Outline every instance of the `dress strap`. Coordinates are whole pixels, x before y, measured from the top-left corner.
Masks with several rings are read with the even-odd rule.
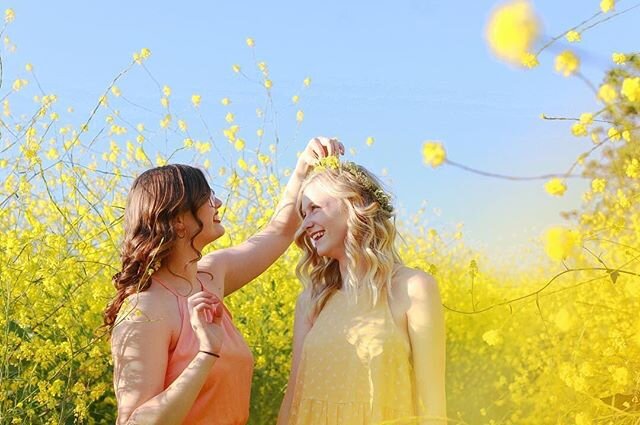
[[[175,290],[171,289],[169,285],[168,285],[158,278],[154,276],[153,276],[150,278],[158,283],[167,290],[177,297],[181,297]]]

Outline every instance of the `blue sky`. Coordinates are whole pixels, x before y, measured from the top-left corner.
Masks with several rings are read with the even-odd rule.
[[[216,136],[226,124],[219,98],[231,97],[238,124],[246,126],[248,143],[259,124],[254,111],[264,103],[264,93],[253,83],[232,73],[231,64],[240,64],[251,77],[255,76],[252,53],[245,43],[246,36],[256,39],[255,56],[269,64],[282,147],[281,165],[292,164],[308,138],[317,135],[338,136],[347,146],[358,149],[356,159],[378,174],[386,167],[390,186],[402,208],[414,212],[424,200],[441,213],[426,216],[438,230],[452,230],[457,223],[464,223],[465,241],[498,259],[513,256],[551,224],[563,223],[558,212],[579,207],[583,183],[571,179],[566,197],[553,199],[542,190],[544,181],[510,182],[486,178],[448,167],[426,168],[419,157],[424,140],[442,140],[451,159],[472,167],[510,175],[535,175],[565,171],[577,155],[590,147],[590,140],[572,138],[567,122],[542,121],[538,115],[574,116],[599,108],[586,86],[579,80],[560,76],[553,71],[553,57],[562,49],[575,46],[584,59],[582,70],[596,85],[610,63],[610,53],[637,50],[640,33],[640,8],[584,33],[581,44],[569,46],[565,41],[541,56],[539,68],[529,71],[516,70],[492,58],[483,38],[483,28],[496,1],[455,2],[411,1],[379,2],[352,1],[296,2],[134,2],[117,0],[108,2],[37,2],[4,3],[15,9],[17,18],[8,31],[19,50],[5,59],[6,75],[16,75],[30,61],[44,90],[59,95],[61,106],[74,105],[79,119],[85,117],[105,87],[130,60],[132,52],[146,46],[154,52],[146,65],[159,82],[173,87],[172,103],[178,111],[187,110],[192,92],[203,95],[203,113]],[[597,12],[599,1],[534,1],[547,37],[556,35]],[[119,85],[126,97],[161,113],[157,88],[141,69],[136,69]],[[294,112],[302,107],[306,121],[297,129]],[[135,121],[141,111],[122,107],[123,114]],[[311,76],[312,86],[301,92],[303,78]],[[301,103],[294,107],[289,98],[300,92]],[[617,11],[636,3],[619,1]],[[364,142],[371,135],[376,143],[369,149]],[[181,136],[167,141],[181,145]]]

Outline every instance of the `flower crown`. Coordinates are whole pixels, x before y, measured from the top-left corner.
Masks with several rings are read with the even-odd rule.
[[[330,169],[347,172],[352,175],[355,179],[371,196],[380,206],[382,210],[393,215],[394,209],[392,205],[390,196],[371,179],[367,174],[362,171],[360,167],[351,161],[341,162],[337,156],[332,155],[319,159],[314,166],[314,172]]]

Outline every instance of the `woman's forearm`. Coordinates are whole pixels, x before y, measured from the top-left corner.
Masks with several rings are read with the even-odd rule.
[[[304,161],[298,161],[295,169],[291,175],[284,190],[281,198],[276,208],[276,211],[269,224],[273,232],[287,235],[292,238],[300,224],[300,220],[297,213],[296,208],[297,197],[301,187],[302,183],[306,176],[310,168]]]
[[[138,407],[126,418],[118,418],[118,424],[139,424],[170,425],[182,423],[187,414],[193,405],[211,369],[216,361],[215,357],[205,353],[198,353],[172,384],[163,391]]]

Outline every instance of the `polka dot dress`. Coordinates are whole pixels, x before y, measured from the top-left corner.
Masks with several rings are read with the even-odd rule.
[[[373,308],[369,298],[360,292],[356,303],[345,291],[338,291],[327,302],[305,339],[296,381],[289,424],[294,425],[344,425],[377,424],[387,420],[397,424],[415,424],[415,390],[409,342],[394,322],[385,297]]]

